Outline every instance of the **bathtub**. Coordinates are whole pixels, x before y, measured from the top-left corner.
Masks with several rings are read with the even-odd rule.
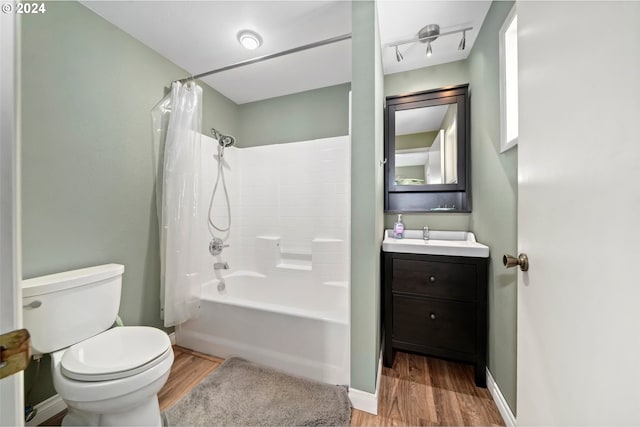
[[[199,316],[176,328],[176,343],[187,348],[224,358],[237,356],[293,374],[332,384],[349,384],[349,359],[348,282],[324,282],[298,279],[296,274],[283,274],[276,278],[249,271],[239,271],[203,284]]]

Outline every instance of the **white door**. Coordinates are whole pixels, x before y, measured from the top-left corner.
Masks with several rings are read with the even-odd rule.
[[[21,294],[18,286],[19,268],[17,198],[17,175],[16,108],[15,97],[16,93],[15,14],[3,12],[0,16],[0,334],[21,328]],[[0,426],[23,426],[23,383],[22,372],[0,380]]]
[[[518,240],[519,251],[529,255],[529,271],[518,275],[518,338],[517,425],[640,425],[640,233],[640,2],[525,2],[518,2],[519,81]]]

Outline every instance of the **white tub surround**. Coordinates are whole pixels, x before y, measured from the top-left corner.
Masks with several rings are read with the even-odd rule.
[[[231,202],[232,229],[223,253],[213,258],[206,249],[210,238],[203,218],[200,261],[203,280],[199,317],[176,328],[176,344],[221,357],[240,356],[286,372],[334,384],[350,384],[349,362],[350,170],[350,151],[349,136],[309,141],[239,149],[234,147],[225,150],[225,174]],[[214,139],[203,137],[203,195],[210,196],[217,169]],[[213,210],[216,220],[224,223],[228,219],[222,197],[216,197]],[[228,262],[229,270],[213,270],[213,262]]]

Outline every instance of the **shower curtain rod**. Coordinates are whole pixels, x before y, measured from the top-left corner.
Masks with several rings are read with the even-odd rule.
[[[287,50],[242,61],[220,68],[185,78],[175,81],[182,83],[184,83],[190,80],[205,77],[214,74],[252,64],[283,56],[326,45],[350,39],[353,36],[349,33],[346,34],[323,40]]]

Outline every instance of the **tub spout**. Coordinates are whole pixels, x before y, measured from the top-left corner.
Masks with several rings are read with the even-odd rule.
[[[229,269],[229,266],[227,262],[217,262],[219,263],[214,263],[214,270],[227,269]]]

